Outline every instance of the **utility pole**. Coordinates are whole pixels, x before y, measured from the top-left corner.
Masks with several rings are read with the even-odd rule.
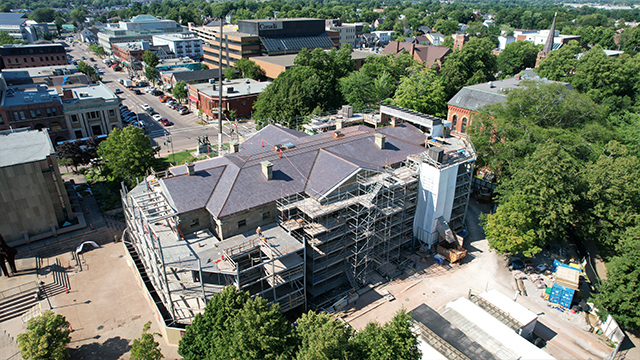
[[[222,83],[223,79],[222,72],[222,65],[223,33],[223,18],[222,14],[220,18],[219,51],[219,90],[218,113],[218,123],[219,127],[218,142],[218,155],[220,155],[222,150],[222,138],[223,134],[222,129]]]

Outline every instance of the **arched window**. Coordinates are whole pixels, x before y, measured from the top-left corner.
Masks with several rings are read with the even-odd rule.
[[[50,129],[53,130],[61,130],[62,128],[59,122],[52,122],[50,125]]]
[[[466,133],[467,119],[466,117],[462,119],[462,126],[461,131],[462,133]]]
[[[40,131],[45,128],[46,128],[43,124],[39,123],[35,125],[34,128],[36,130]]]
[[[457,131],[458,116],[457,115],[453,115],[452,120],[452,125],[451,130],[453,131]]]

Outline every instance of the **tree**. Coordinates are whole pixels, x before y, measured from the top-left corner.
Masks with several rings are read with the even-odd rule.
[[[259,65],[257,65],[253,60],[242,58],[235,62],[234,66],[226,69],[225,72],[225,78],[231,79],[240,78],[246,78],[257,79],[262,76],[263,72]]]
[[[123,129],[113,129],[106,140],[101,143],[98,149],[97,153],[104,161],[104,167],[111,178],[117,179],[125,181],[128,186],[133,186],[136,182],[136,178],[143,178],[148,170],[154,165],[155,161],[154,155],[159,152],[160,147],[152,148],[150,138],[145,135],[141,128],[129,126]]]
[[[155,68],[159,63],[159,57],[155,54],[152,52],[148,50],[147,50],[143,53],[142,57],[142,61],[143,60],[147,67],[151,67]]]
[[[89,44],[89,50],[93,52],[95,54],[101,56],[105,56],[106,54],[106,53],[103,47],[99,45],[95,44],[91,44],[90,46]]]
[[[353,106],[355,111],[360,111],[364,109],[374,102],[373,96],[374,94],[374,83],[372,79],[367,76],[363,71],[354,71],[346,77],[339,79],[339,87],[343,97],[347,104]]]
[[[403,107],[423,113],[433,115],[439,117],[446,117],[446,101],[445,88],[441,80],[433,69],[426,69],[414,68],[413,73],[407,77],[402,78],[395,95],[394,104]]]
[[[151,321],[148,321],[143,327],[143,332],[140,338],[134,339],[131,350],[131,360],[159,360],[164,358],[159,348],[159,343],[154,340],[155,335],[162,336],[158,333],[153,333],[149,332],[151,324]]]
[[[184,81],[180,81],[175,84],[175,85],[172,91],[173,96],[177,99],[181,100],[187,98],[188,93],[187,95],[186,83]]]
[[[17,44],[21,43],[21,41],[16,39],[12,36],[6,31],[1,29],[0,34],[0,45],[11,44]]]
[[[490,214],[485,217],[483,225],[490,247],[501,253],[513,254],[521,252],[526,256],[531,256],[540,251],[543,246],[554,241],[565,241],[567,235],[579,218],[577,207],[580,200],[581,186],[581,179],[575,175],[581,170],[576,160],[558,144],[551,140],[538,145],[534,153],[527,157],[522,165],[511,178],[502,180],[498,188],[500,205],[495,214]]]
[[[87,141],[82,141],[78,140],[71,142],[65,142],[58,146],[56,151],[59,158],[69,160],[71,165],[75,166],[75,171],[78,171],[78,166],[90,164],[91,159],[97,158],[96,148],[94,138]]]
[[[221,359],[262,359],[291,358],[295,347],[295,340],[291,326],[284,318],[277,304],[267,305],[267,301],[260,297],[250,298],[248,292],[238,291],[232,286],[228,286],[221,292],[213,296],[208,303],[203,314],[198,314],[187,328],[185,333],[180,341],[178,352],[186,360]]]
[[[421,358],[421,353],[418,347],[418,342],[416,336],[411,332],[412,318],[403,310],[399,310],[392,319],[383,326],[375,322],[371,322],[366,325],[363,331],[359,332],[352,338],[358,355],[354,358],[365,360],[388,359],[416,360]]]
[[[157,78],[157,71],[155,67],[147,66],[145,69],[145,76],[146,78],[154,83],[156,82]]]
[[[571,41],[566,45],[562,46],[560,49],[550,52],[547,57],[541,60],[537,69],[538,74],[542,77],[547,78],[550,80],[558,81],[563,80],[563,78],[571,76],[574,69],[577,64],[576,56],[582,51],[577,41]]]
[[[446,36],[449,36],[459,30],[459,25],[457,21],[453,20],[448,20],[440,19],[435,23],[434,30],[435,30],[441,33]]]
[[[326,313],[316,313],[312,310],[307,313],[302,315],[297,321],[298,325],[296,329],[297,334],[301,341],[296,359],[301,360],[345,360],[354,358],[354,347],[350,340],[354,333],[354,331],[343,323],[334,319]]]
[[[27,324],[27,332],[17,335],[17,341],[22,357],[26,359],[41,359],[66,360],[68,357],[67,345],[71,342],[70,333],[70,326],[64,316],[54,314],[50,309],[37,317],[30,319]]]
[[[447,57],[445,62],[442,67],[440,73],[446,87],[447,98],[453,97],[462,87],[493,80],[497,67],[496,58],[492,51],[494,44],[489,40],[485,38],[477,38],[473,37],[465,45],[462,49],[454,52]]]
[[[73,9],[69,15],[69,16],[79,24],[83,24],[86,19],[87,11],[85,7],[84,6],[80,6]]]
[[[602,320],[610,313],[620,325],[627,327],[636,331],[640,331],[640,294],[639,290],[640,280],[640,238],[640,228],[637,224],[640,219],[636,219],[636,225],[625,229],[623,237],[624,241],[616,247],[617,255],[607,262],[607,279],[597,288],[598,292],[591,298],[599,310],[598,315]]]
[[[55,17],[55,12],[52,8],[48,7],[42,7],[34,10],[30,17],[33,20],[40,23],[45,23],[54,21]]]
[[[505,49],[497,57],[497,67],[498,71],[502,71],[503,75],[512,76],[527,68],[534,68],[536,63],[537,55],[541,49],[535,44],[528,41],[516,41],[506,45]]]
[[[206,64],[202,63],[201,66],[201,70],[208,70],[209,68],[210,67]]]

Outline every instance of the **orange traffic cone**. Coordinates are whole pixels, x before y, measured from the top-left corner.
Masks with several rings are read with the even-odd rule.
[[[74,330],[71,325],[70,323],[69,328],[70,326],[70,331],[73,332]]]
[[[68,295],[69,291],[68,288],[65,284],[65,291]]]

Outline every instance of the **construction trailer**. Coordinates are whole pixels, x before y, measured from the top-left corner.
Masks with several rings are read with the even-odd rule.
[[[476,152],[466,135],[448,136],[439,119],[427,117],[420,130],[410,122],[420,118],[420,114],[393,107],[394,115],[382,114],[390,126],[374,129],[364,126],[345,127],[336,132],[310,135],[273,125],[266,126],[226,155],[170,169],[167,173],[150,176],[132,189],[122,188],[123,206],[128,227],[124,239],[146,283],[167,326],[184,326],[202,311],[211,297],[229,285],[279,304],[282,310],[328,309],[364,285],[381,283],[399,274],[415,248],[426,247],[434,249],[440,238],[453,243],[461,239],[455,234],[463,228]],[[276,144],[291,144],[278,151],[271,150]]]

